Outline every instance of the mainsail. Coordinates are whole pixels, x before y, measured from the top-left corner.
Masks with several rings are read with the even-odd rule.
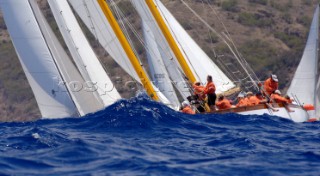
[[[301,104],[311,104],[316,105],[316,91],[318,63],[318,44],[319,22],[319,7],[317,7],[316,11],[315,11],[308,38],[307,42],[302,58],[296,71],[288,91],[287,90],[288,95],[293,95],[298,99]]]
[[[179,101],[176,94],[171,82],[171,81],[167,72],[157,45],[153,34],[147,24],[143,23],[142,24],[142,29],[144,37],[145,43],[147,51],[146,51],[151,74],[153,82],[159,89],[168,99],[173,105],[175,107],[179,107],[180,105]]]
[[[97,91],[104,105],[107,106],[112,104],[121,98],[107,74],[102,66],[83,33],[67,1],[63,0],[55,1],[57,0],[48,0],[50,6],[57,23],[67,45],[69,49],[80,72],[87,82],[92,81],[94,89],[91,91]]]
[[[1,1],[1,5],[5,21],[18,56],[29,83],[33,91],[41,113],[44,118],[60,118],[65,117],[78,116],[78,111],[69,94],[67,89],[63,83],[64,81],[59,72],[45,41],[30,5],[28,1],[22,0],[7,0]]]
[[[30,4],[32,8],[38,23],[43,34],[45,40],[47,44],[65,83],[74,102],[81,116],[85,115],[89,113],[92,113],[104,108],[104,106],[101,101],[96,99],[94,94],[97,92],[87,91],[86,88],[86,83],[66,53],[55,35],[52,30],[41,11],[36,1],[37,0],[29,0]]]

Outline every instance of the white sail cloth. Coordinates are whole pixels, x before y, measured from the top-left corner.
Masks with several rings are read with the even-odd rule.
[[[60,118],[65,117],[78,116],[77,108],[75,106],[69,94],[67,89],[63,83],[64,82],[58,70],[38,25],[33,12],[28,1],[22,0],[1,0],[1,7],[7,27],[23,69],[33,91],[41,113],[44,118]]]
[[[290,86],[287,92],[289,96],[290,95],[296,96],[301,104],[311,104],[316,105],[316,90],[318,63],[318,44],[319,22],[319,7],[317,7],[316,11],[315,11],[308,38],[304,52],[298,67],[296,71]]]
[[[157,45],[153,34],[149,27],[144,23],[142,23],[142,29],[146,47],[147,47],[147,57],[153,82],[170,102],[171,102],[174,107],[179,107],[180,105],[179,101],[176,94],[164,64],[162,60],[160,52]]]
[[[140,80],[133,67],[125,52],[116,36],[111,26],[105,16],[96,0],[69,0],[69,2],[73,8],[87,27],[96,38],[104,49],[108,52],[113,59],[131,76],[140,83]]]
[[[221,93],[226,91],[235,87],[234,83],[225,75],[209,57],[199,46],[190,36],[163,4],[158,0],[154,0],[157,4],[159,9],[167,23],[180,47],[183,51],[186,56],[188,64],[196,75],[198,80],[203,83],[207,81],[206,80],[207,75],[212,75],[214,82],[216,86],[216,93]]]
[[[127,55],[112,28],[101,9],[97,1],[93,0],[68,0],[76,12],[84,23],[99,42],[115,61],[134,79],[138,82],[141,83],[140,79],[138,75],[132,65]],[[172,104],[168,100],[160,91],[156,91],[159,98],[162,103],[169,105]]]
[[[98,101],[94,94],[97,92],[86,91],[86,83],[68,56],[49,25],[41,11],[36,1],[37,0],[29,0],[30,4],[33,10],[34,14],[36,18],[45,40],[47,44],[59,70],[63,78],[71,96],[81,116],[91,113],[95,112],[104,108],[104,106],[99,97]]]
[[[102,101],[105,106],[111,105],[116,101],[120,99],[121,97],[115,88],[112,82],[102,66],[83,33],[68,3],[66,0],[48,0],[50,6],[63,37],[80,72],[87,82],[92,82],[93,87],[92,91],[97,91],[98,95]]]
[[[205,83],[207,75],[212,75],[214,83],[216,84],[217,92],[218,93],[224,92],[236,86],[233,83],[213,62],[188,34],[173,16],[160,1],[156,0],[154,1],[157,5],[158,9],[168,26],[171,32],[183,53],[189,66],[193,72],[196,77],[198,81]],[[175,58],[172,53],[161,32],[148,7],[144,0],[131,0],[140,15],[143,21],[149,25],[155,36],[160,49],[163,53],[163,58],[164,62],[171,65],[178,65],[176,60],[174,64],[171,58]],[[178,74],[173,73],[174,69],[173,67],[171,71],[168,66],[168,71],[172,79],[175,80],[175,76]]]

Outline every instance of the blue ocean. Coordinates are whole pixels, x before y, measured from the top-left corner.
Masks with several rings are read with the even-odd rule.
[[[243,116],[235,114],[215,115],[187,115],[176,112],[159,103],[153,102],[143,95],[127,100],[121,100],[113,105],[101,111],[82,118],[70,118],[51,120],[39,120],[34,122],[16,123],[0,123],[0,130],[1,137],[0,144],[1,155],[0,160],[0,175],[242,175],[320,175],[320,137],[319,133],[320,123],[295,123],[281,118],[269,116]]]

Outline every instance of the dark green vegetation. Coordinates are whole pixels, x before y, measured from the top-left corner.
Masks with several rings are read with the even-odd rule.
[[[214,28],[222,33],[223,27],[211,8],[215,9],[226,26],[231,36],[239,50],[256,72],[259,78],[263,81],[270,73],[274,73],[279,76],[281,88],[285,90],[289,84],[303,51],[312,17],[317,1],[313,0],[201,0],[186,1],[193,9]],[[27,82],[7,32],[2,18],[0,18],[0,56],[1,60],[0,69],[0,120],[5,121],[29,120],[41,116],[38,109],[31,90]],[[224,50],[218,37],[207,28],[178,0],[163,0],[164,3],[188,32],[213,59],[214,57],[214,52]],[[93,38],[82,24],[92,45],[100,59],[107,69],[109,74],[114,82],[120,75],[123,81],[132,80],[118,66]],[[119,6],[123,11],[128,20],[134,24],[139,30],[139,20],[134,11],[130,6],[128,0],[121,0]],[[46,7],[46,0],[41,0],[44,11],[50,23],[58,34],[56,25],[50,12]],[[120,84],[116,84],[117,88],[124,97],[129,97],[134,94],[127,88]],[[142,58],[142,61],[145,61],[143,46],[138,42],[134,42],[137,51]],[[134,37],[132,41],[137,41]]]

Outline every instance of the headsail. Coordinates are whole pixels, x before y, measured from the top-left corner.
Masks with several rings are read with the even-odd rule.
[[[97,100],[94,94],[97,92],[86,91],[86,83],[66,53],[46,20],[39,7],[36,0],[31,0],[29,1],[40,28],[43,34],[45,40],[55,61],[57,66],[73,100],[81,116],[85,115],[89,113],[92,113],[104,108],[104,106],[100,99]]]
[[[98,59],[87,40],[82,31],[67,1],[63,0],[55,1],[57,0],[48,0],[49,4],[51,8],[60,30],[69,49],[74,59],[76,64],[85,80],[89,82],[90,80],[94,84],[94,88],[98,93],[104,105],[107,106],[112,104],[121,98],[107,74]]]
[[[152,79],[154,83],[159,89],[168,99],[173,105],[175,107],[179,107],[180,105],[179,101],[176,94],[164,64],[162,60],[160,52],[159,52],[157,44],[156,44],[154,36],[149,27],[143,21],[142,25],[142,29],[146,46],[147,46],[147,51],[146,51]]]
[[[199,81],[206,82],[206,75],[212,75],[215,84],[217,89],[216,92],[219,93],[223,92],[235,87],[234,83],[225,75],[209,57],[199,46],[190,36],[163,4],[158,0],[154,0],[158,6],[160,11],[168,24],[169,27],[176,40],[186,56],[189,66],[193,68],[194,72],[197,76]]]
[[[188,85],[186,84],[186,80],[182,72],[182,70],[168,44],[166,40],[155,21],[144,0],[131,0],[132,3],[136,9],[142,19],[143,22],[149,26],[155,38],[158,45],[158,48],[168,73],[175,86],[179,92],[186,101],[187,97],[191,95],[189,89]]]
[[[298,67],[296,71],[290,86],[287,92],[289,95],[293,95],[297,97],[302,104],[314,104],[315,106],[316,100],[316,90],[318,63],[318,44],[319,22],[319,7],[317,7],[315,11],[308,38],[304,52]]]
[[[70,4],[90,31],[94,35],[101,45],[120,66],[132,77],[137,81],[140,82],[139,78],[127,57],[125,52],[115,34],[112,29],[111,25],[109,23],[106,19],[99,5],[96,0],[69,0]]]
[[[63,83],[63,80],[58,70],[41,32],[28,1],[16,0],[12,0],[1,1],[1,5],[5,21],[18,56],[31,87],[33,91],[41,113],[44,118],[60,118],[65,117],[78,116],[77,108],[75,106],[69,94],[67,89]]]

